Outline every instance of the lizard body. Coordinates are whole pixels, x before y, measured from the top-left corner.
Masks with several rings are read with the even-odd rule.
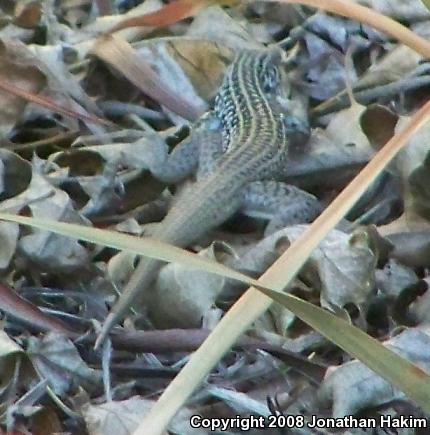
[[[154,159],[148,168],[157,177],[168,182],[175,182],[197,169],[196,183],[179,195],[171,209],[152,236],[158,239],[180,247],[185,247],[213,228],[222,223],[243,207],[249,209],[258,208],[278,214],[286,202],[284,197],[276,196],[275,191],[284,195],[289,192],[293,198],[299,190],[290,186],[288,191],[275,186],[273,180],[266,185],[264,180],[272,180],[278,178],[284,168],[288,152],[290,130],[299,128],[295,118],[284,114],[276,98],[279,92],[281,52],[271,50],[249,50],[238,55],[227,70],[215,100],[214,109],[203,117],[196,129],[195,138],[190,142],[177,146],[171,156]],[[147,292],[163,262],[145,257],[137,267],[119,300],[108,315],[96,344],[100,345],[111,329],[124,315],[137,296],[142,297]],[[308,193],[304,203],[315,218],[315,199]],[[249,198],[253,204],[244,204],[244,198]],[[271,200],[267,199],[263,193],[268,193]],[[280,221],[285,221],[285,212]],[[267,186],[270,192],[265,192]]]

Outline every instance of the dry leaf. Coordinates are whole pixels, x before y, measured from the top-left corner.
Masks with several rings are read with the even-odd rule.
[[[373,282],[376,259],[367,243],[367,238],[349,235],[337,230],[332,230],[317,249],[313,252],[307,265],[300,274],[311,280],[315,289],[321,291],[321,305],[329,307],[333,306],[341,308],[348,303],[353,303],[360,306],[366,302],[373,288]],[[260,274],[270,266],[282,252],[281,245],[286,249],[288,244],[282,242],[284,238],[291,242],[298,238],[306,228],[306,225],[296,225],[279,231],[263,239],[232,264],[238,269],[256,275]]]
[[[180,264],[171,263],[162,268],[157,280],[154,291],[149,299],[148,310],[152,320],[159,328],[191,328],[200,326],[203,318],[214,305],[217,298],[223,290],[225,279],[202,271],[192,270]],[[220,254],[225,253],[226,247],[215,243],[208,248],[201,251],[197,254],[220,262]]]
[[[164,81],[144,58],[138,55],[131,45],[118,37],[111,36],[104,38],[97,43],[92,52],[104,61],[118,70],[131,82],[145,93],[177,114],[187,119],[194,120],[198,118],[203,112],[202,107],[196,102],[192,103],[175,90],[171,83]]]
[[[28,341],[27,354],[40,376],[46,380],[57,395],[63,396],[72,389],[75,389],[81,386],[88,391],[95,391],[101,387],[102,373],[89,367],[82,359],[77,350],[71,341],[63,335],[56,333],[49,333],[44,338],[30,337]]]
[[[335,418],[341,418],[347,415],[353,415],[366,408],[379,406],[395,400],[403,399],[405,394],[397,390],[361,363],[355,360],[346,363],[330,371],[324,381],[319,394],[320,401],[325,404],[332,402],[334,407],[332,413]],[[417,328],[409,328],[384,343],[388,347],[396,353],[409,360],[427,372],[430,372],[430,338],[426,330],[421,330]]]
[[[5,92],[4,88],[7,88],[8,82],[26,92],[31,93],[38,93],[45,84],[46,80],[41,71],[36,67],[37,63],[26,46],[18,42],[6,41],[0,41],[0,82],[2,85],[2,90],[0,90],[0,97],[2,104],[2,110],[0,113],[0,132],[1,136],[7,136],[19,119],[27,103],[24,99],[15,95]]]
[[[209,41],[182,39],[176,38],[165,44],[166,48],[175,62],[179,64],[185,74],[186,79],[192,83],[193,87],[200,97],[207,101],[213,97],[219,86],[223,77],[226,65],[226,59],[232,59],[232,53],[224,47]],[[193,94],[190,94],[190,98],[193,98]],[[191,92],[185,89],[183,91]]]
[[[261,44],[255,41],[252,36],[247,32],[246,27],[226,13],[220,6],[214,6],[205,9],[198,14],[188,28],[186,35],[193,38],[207,41],[211,41],[221,46],[225,46],[231,49],[236,50],[255,48],[261,48]]]
[[[416,21],[430,18],[430,14],[428,10],[421,1],[406,2],[402,0],[362,0],[361,3],[387,16],[402,20],[412,21]]]
[[[19,0],[15,6],[15,16],[13,22],[18,26],[29,29],[34,28],[39,24],[42,14],[42,7],[41,2],[32,0],[31,1],[25,0]]]
[[[43,269],[58,272],[72,272],[87,266],[89,261],[89,255],[85,248],[78,242],[67,237],[55,235],[44,231],[36,231],[32,234],[22,237],[19,242],[19,248],[26,258]],[[2,202],[1,206],[2,210],[14,210],[18,211],[28,205],[33,215],[57,220],[63,220],[87,225],[89,223],[75,211],[68,195],[63,191],[54,187],[48,180],[39,173],[37,168],[33,166],[33,177],[28,189],[13,198]]]
[[[402,264],[398,261],[394,259],[389,259],[382,269],[376,271],[376,279],[377,287],[389,298],[396,299],[405,288],[414,284],[419,280],[413,269]]]
[[[142,418],[148,413],[154,402],[150,400],[142,399],[138,397],[134,397],[123,401],[113,401],[98,405],[89,405],[84,406],[82,412],[90,435],[104,435],[107,433],[113,433],[116,435],[130,435],[137,427]],[[173,432],[194,435],[206,435],[206,430],[191,428],[190,423],[192,411],[182,408],[171,422],[170,427]]]

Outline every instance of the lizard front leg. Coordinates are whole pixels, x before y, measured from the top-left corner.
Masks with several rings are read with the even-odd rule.
[[[158,179],[168,184],[176,184],[197,171],[197,167],[201,172],[199,159],[202,154],[202,149],[207,147],[210,149],[217,148],[220,141],[221,135],[219,127],[219,122],[211,111],[204,115],[195,123],[189,136],[177,145],[169,155],[168,148],[164,141],[154,140],[147,148],[142,158],[146,164],[143,169],[147,169]]]
[[[270,234],[284,227],[300,223],[309,223],[315,219],[321,211],[321,206],[316,198],[312,195],[291,185],[282,182],[272,181],[257,181],[249,184],[245,189],[241,211],[248,216],[270,220],[266,228],[265,235]]]
[[[219,158],[224,154],[225,150],[223,145],[222,128],[220,120],[211,111],[205,116],[204,123],[204,129],[199,133],[200,137],[201,145],[199,149],[199,161],[197,174],[196,178],[197,182],[203,179],[215,169],[218,163]]]

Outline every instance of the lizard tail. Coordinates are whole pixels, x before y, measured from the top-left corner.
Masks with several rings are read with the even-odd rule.
[[[103,324],[94,346],[95,350],[99,349],[112,329],[127,313],[131,305],[135,305],[137,297],[139,297],[139,305],[144,296],[148,293],[149,287],[152,283],[163,262],[148,258],[142,258],[137,268],[132,275],[121,296],[115,304],[106,318]]]

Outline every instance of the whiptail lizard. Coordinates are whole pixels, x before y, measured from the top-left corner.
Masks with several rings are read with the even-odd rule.
[[[174,245],[185,247],[213,228],[222,223],[239,210],[251,215],[272,218],[272,228],[313,219],[320,209],[315,197],[298,189],[273,180],[282,174],[287,158],[290,138],[305,124],[290,114],[284,114],[277,98],[280,88],[280,67],[282,58],[281,50],[267,50],[248,50],[238,55],[227,70],[223,82],[215,99],[215,108],[201,118],[189,139],[179,144],[169,156],[166,151],[156,151],[149,158],[148,169],[158,178],[174,184],[196,170],[196,182],[179,196],[171,209],[152,236]],[[100,345],[115,324],[120,321],[137,298],[142,299],[147,293],[163,262],[145,257],[140,262],[121,296],[107,317],[95,347]]]

